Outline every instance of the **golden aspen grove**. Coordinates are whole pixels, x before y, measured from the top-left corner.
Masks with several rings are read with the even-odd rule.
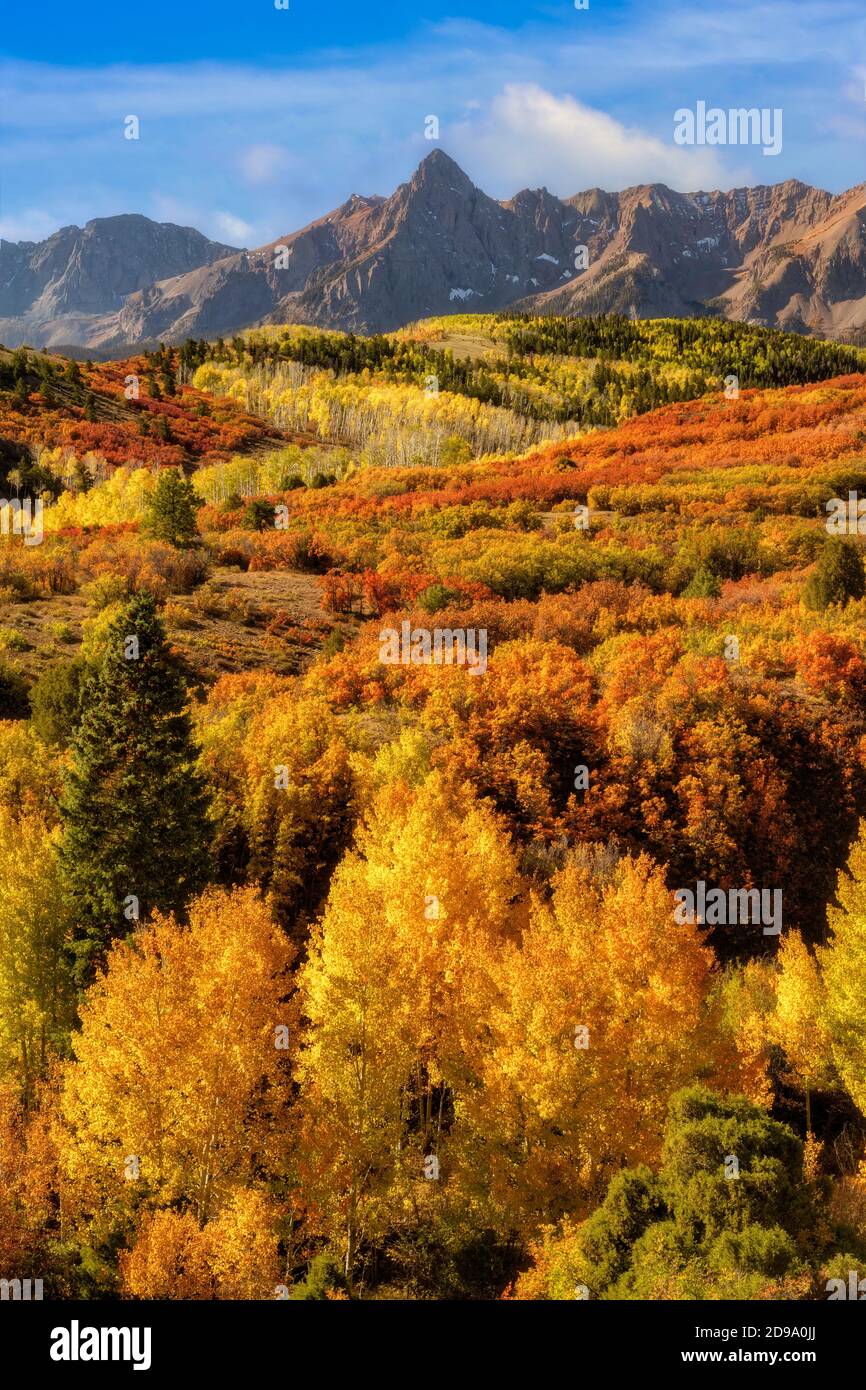
[[[499,334],[544,347],[558,322],[476,318],[433,321],[381,341],[296,330],[160,349],[157,368],[185,419],[248,412],[278,436],[247,454],[211,448],[185,466],[79,455],[68,442],[78,406],[46,411],[41,387],[4,398],[45,503],[41,545],[11,532],[3,546],[0,1006],[5,1266],[13,1277],[43,1277],[65,1298],[290,1299],[574,1299],[576,1286],[595,1299],[812,1299],[866,1251],[866,1053],[862,1038],[866,869],[866,662],[862,541],[828,527],[836,503],[866,483],[866,352],[826,345],[827,364],[851,369],[824,380],[821,344],[748,330],[767,358],[799,383],[703,394],[529,445],[528,420],[455,391],[428,398],[416,382],[438,333],[489,335],[488,373],[497,377]],[[741,1166],[741,1200],[715,1202],[712,1219],[682,1214],[724,1176],[729,1153]],[[708,371],[735,339],[712,324],[682,329]],[[146,377],[147,359],[93,366],[92,389],[107,404],[132,369]],[[397,344],[403,385],[341,368],[339,355],[385,359]],[[673,324],[640,325],[667,384]],[[334,361],[289,387],[283,347]],[[564,368],[593,391],[586,357],[564,357]],[[478,450],[487,422],[507,448]],[[33,372],[34,356],[18,353],[7,372]]]

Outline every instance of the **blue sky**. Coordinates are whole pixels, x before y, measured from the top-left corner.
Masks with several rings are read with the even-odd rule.
[[[289,10],[277,10],[272,0],[152,0],[134,9],[109,0],[44,0],[40,7],[13,7],[4,19],[0,65],[0,236],[39,240],[61,225],[128,211],[194,226],[223,241],[254,246],[293,230],[357,193],[390,193],[435,145],[425,138],[425,117],[439,117],[439,146],[457,159],[476,183],[498,198],[542,183],[563,197],[593,185],[613,189],[657,179],[688,190],[799,178],[836,191],[866,180],[866,3],[855,0],[592,0],[588,10],[576,11],[573,0],[527,3],[439,0],[437,7],[340,0],[289,0]],[[755,147],[679,147],[673,142],[674,112],[701,100],[710,106],[782,108],[784,137],[781,154],[767,158]],[[140,139],[124,139],[124,117],[139,116]]]

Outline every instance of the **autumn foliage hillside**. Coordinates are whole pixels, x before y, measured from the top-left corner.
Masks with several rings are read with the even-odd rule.
[[[568,439],[472,454],[468,434],[513,426],[465,397],[425,407],[421,386],[303,377],[281,363],[278,392],[243,344],[147,361],[164,399],[144,398],[147,415],[182,410],[183,468],[118,447],[98,470],[48,458],[62,429],[129,429],[120,365],[80,369],[123,419],[85,421],[55,382],[56,406],[19,373],[4,399],[4,437],[19,445],[43,429],[44,535],[0,537],[0,1166],[0,1269],[44,1273],[56,1298],[498,1298],[813,1299],[866,1255],[866,573],[856,505],[866,490],[866,375],[705,395]],[[253,387],[269,420],[284,408],[306,429],[295,440],[245,413]],[[363,444],[325,442],[338,418],[365,436]],[[8,459],[7,480],[27,486],[27,461]],[[727,1181],[730,1153],[739,1157],[741,1186]],[[355,352],[342,340],[302,352]]]
[[[0,349],[0,436],[6,456],[24,450],[35,459],[45,451],[44,468],[62,461],[71,477],[76,464],[98,477],[106,477],[112,467],[135,460],[143,466],[192,464],[203,459],[222,458],[265,444],[279,444],[280,432],[247,414],[232,401],[215,401],[191,387],[177,388],[171,356],[142,356],[120,361],[82,363],[20,349],[13,354]]]

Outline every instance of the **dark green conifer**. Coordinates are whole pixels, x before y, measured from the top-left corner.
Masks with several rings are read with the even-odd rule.
[[[78,980],[86,985],[113,939],[127,934],[154,909],[180,912],[189,898],[206,884],[208,875],[206,789],[195,765],[196,753],[187,716],[185,683],[172,662],[153,596],[141,593],[132,598],[109,625],[101,658],[85,673],[80,690],[80,721],[72,740],[73,759],[62,803],[64,827],[63,858],[77,929],[73,947]]]
[[[849,600],[862,598],[865,586],[863,561],[859,551],[853,542],[835,537],[827,541],[822,550],[815,569],[805,587],[803,599],[807,607],[821,611],[833,604],[844,606]]]
[[[150,499],[145,520],[145,527],[153,537],[178,547],[190,544],[198,535],[196,514],[199,503],[191,482],[185,478],[180,470],[172,468],[161,471]]]

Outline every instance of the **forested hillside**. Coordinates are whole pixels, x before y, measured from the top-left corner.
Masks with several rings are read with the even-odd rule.
[[[716,321],[459,316],[372,338],[277,326],[112,363],[75,364],[22,349],[0,360],[0,482],[6,498],[0,557],[0,1265],[9,1277],[43,1277],[51,1297],[369,1299],[818,1299],[866,1259],[866,582],[858,498],[866,499],[866,352]]]
[[[299,384],[311,393],[329,425],[334,428],[332,401],[369,400],[371,386],[423,388],[431,426],[451,407],[458,421],[467,418],[470,408],[449,399],[456,396],[513,413],[495,440],[482,435],[473,441],[477,451],[491,447],[519,447],[540,437],[561,437],[595,426],[607,426],[673,401],[693,399],[713,390],[799,384],[866,368],[866,350],[714,319],[634,321],[612,315],[574,319],[520,315],[498,316],[477,314],[426,320],[397,334],[368,337],[302,328],[262,329],[216,344],[188,342],[179,353],[183,373],[206,360],[218,368],[195,379],[213,389],[227,389],[270,413],[291,411]],[[470,415],[475,428],[509,418],[475,408]],[[544,431],[520,431],[514,414],[545,424]],[[390,392],[389,405],[400,412],[414,392]],[[429,397],[447,392],[440,408],[433,408]],[[338,392],[332,380],[346,384]]]

